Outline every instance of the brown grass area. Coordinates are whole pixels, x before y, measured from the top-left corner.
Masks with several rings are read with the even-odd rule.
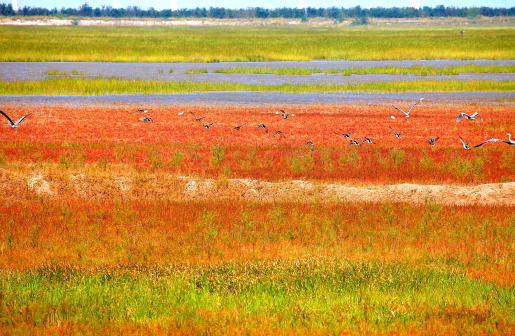
[[[24,199],[31,200],[35,196],[56,199],[79,199],[89,201],[108,201],[113,199],[130,200],[162,200],[173,199],[182,201],[223,200],[251,202],[264,202],[268,203],[293,201],[301,203],[320,202],[350,202],[354,203],[365,202],[379,203],[386,202],[401,202],[419,204],[430,202],[451,205],[485,204],[494,205],[515,205],[515,183],[499,183],[474,186],[397,184],[395,185],[357,187],[345,184],[310,182],[299,180],[280,182],[271,182],[248,179],[230,179],[223,175],[216,179],[205,179],[160,172],[140,174],[134,173],[130,174],[119,167],[117,171],[99,171],[94,165],[62,171],[59,166],[55,165],[46,169],[17,171],[13,170],[0,170],[0,188],[4,201],[13,202]]]

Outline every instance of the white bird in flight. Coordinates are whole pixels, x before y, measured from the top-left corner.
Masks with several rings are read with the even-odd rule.
[[[401,135],[406,133],[407,132],[397,133],[389,126],[390,130],[394,133],[395,137],[400,138],[401,138]]]
[[[364,140],[360,143],[374,143],[375,145],[375,142],[371,139],[367,137],[364,137]]]
[[[139,109],[133,112],[130,113],[146,113],[152,110],[153,109],[147,109],[149,110],[145,109]]]
[[[280,110],[280,112],[278,111],[274,112],[277,114],[282,113],[283,118],[286,119],[290,116],[294,116],[294,114],[287,114],[284,110]]]
[[[468,141],[466,144],[465,141],[459,136],[458,135],[460,142],[461,140],[462,145],[466,150],[470,149],[469,146],[469,145],[471,141]]]
[[[153,122],[152,118],[148,117],[142,117],[138,120],[148,122]]]
[[[149,122],[153,122],[152,119],[153,118],[147,117],[143,117],[139,118],[139,120]]]
[[[241,128],[245,125],[247,124],[245,123],[243,124],[242,124],[231,129],[228,131],[235,130],[239,130],[237,131],[241,130]]]
[[[483,121],[480,115],[476,112],[474,114],[470,115],[469,115],[465,113],[460,113],[456,120],[456,122],[457,122],[461,121],[463,117],[464,117],[469,120],[474,121],[475,117],[479,117],[482,123]]]
[[[334,132],[334,134],[339,135],[340,135],[346,138],[350,138],[350,135],[356,131],[352,131],[348,133],[340,133]]]
[[[190,114],[194,117],[197,122],[202,123],[201,121],[205,118],[206,118],[206,116],[199,118],[197,118],[190,110]]]
[[[212,125],[216,123],[216,122],[216,121],[209,124],[202,124],[203,127],[209,130]]]
[[[32,114],[33,113],[30,113],[24,116],[18,120],[19,121],[13,122],[12,120],[7,114],[0,110],[0,113],[5,116],[8,120],[9,121],[9,125],[14,128],[17,133],[17,128],[20,123],[26,118]]]
[[[436,141],[440,138],[438,136],[433,138],[432,138],[426,141],[426,142],[432,146],[434,146]]]
[[[508,139],[507,141],[505,140],[493,138],[485,141],[475,146],[474,147],[474,148],[479,147],[489,142],[503,142],[509,145],[515,145],[515,141],[511,139],[511,134],[508,133]]]
[[[408,112],[404,112],[404,111],[392,105],[395,109],[400,111],[405,114],[407,121],[409,121],[409,119],[410,113],[415,106],[420,102],[422,102],[424,98],[421,98],[420,100],[414,103]]]

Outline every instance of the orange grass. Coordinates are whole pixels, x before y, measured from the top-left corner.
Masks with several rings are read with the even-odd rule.
[[[416,205],[384,203],[380,204],[303,204],[293,203],[267,204],[239,202],[178,202],[170,200],[154,201],[113,201],[91,202],[79,200],[56,200],[36,197],[33,201],[13,202],[0,204],[0,221],[5,224],[0,228],[0,267],[4,269],[31,269],[45,264],[85,266],[106,265],[114,266],[127,264],[154,265],[242,262],[265,260],[295,260],[311,256],[346,259],[353,261],[382,260],[396,262],[409,262],[461,269],[474,278],[481,278],[507,286],[515,285],[515,212],[513,207],[479,206],[442,206],[434,204]]]
[[[369,105],[281,107],[296,115],[286,120],[273,112],[279,108],[206,107],[202,106],[176,107],[159,107],[146,114],[154,118],[154,123],[145,123],[138,120],[141,115],[127,113],[139,108],[135,106],[120,107],[54,108],[47,107],[4,109],[14,118],[29,112],[34,112],[20,127],[17,134],[6,125],[0,135],[0,160],[11,163],[51,163],[60,162],[66,167],[88,164],[123,164],[139,170],[151,168],[176,173],[213,178],[220,175],[275,181],[279,180],[302,179],[379,184],[410,182],[422,184],[446,183],[467,184],[515,181],[515,147],[500,143],[493,143],[467,151],[462,148],[458,136],[475,145],[493,137],[507,139],[506,133],[515,133],[515,115],[511,106],[493,106],[469,104],[454,105],[423,104],[414,108],[410,122],[390,105]],[[333,133],[345,133],[353,131],[352,138],[361,141],[366,135],[377,143],[348,147],[349,141]],[[468,113],[479,112],[486,122],[454,121],[460,112]],[[203,121],[207,123],[217,121],[208,131],[204,128],[187,112],[180,116],[177,112],[191,110],[198,116],[207,116]],[[394,137],[388,126],[399,132],[408,132],[399,139]],[[426,140],[436,136],[440,137],[434,147],[427,145]],[[279,130],[286,134],[286,139],[270,136]],[[307,146],[302,146],[309,140],[316,145],[312,153]],[[262,123],[268,125],[269,133],[255,127]],[[228,130],[243,123],[248,123],[239,131]],[[396,107],[407,108],[411,103],[397,103]],[[213,159],[216,148],[221,156],[217,159]]]

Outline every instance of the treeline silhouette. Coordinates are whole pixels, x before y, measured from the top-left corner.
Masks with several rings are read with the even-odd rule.
[[[46,16],[65,17],[69,16],[78,17],[111,17],[118,18],[122,17],[155,18],[216,18],[220,19],[231,18],[299,18],[303,19],[320,17],[338,20],[345,18],[412,18],[435,17],[460,17],[473,18],[479,16],[491,17],[498,16],[515,16],[515,8],[467,7],[460,8],[448,7],[441,5],[434,7],[425,7],[418,9],[407,7],[396,7],[388,8],[378,7],[369,9],[358,6],[351,8],[339,8],[335,7],[325,8],[319,8],[309,7],[305,9],[287,8],[266,9],[259,7],[242,9],[232,9],[216,7],[187,9],[185,8],[174,11],[169,9],[157,10],[152,7],[145,9],[136,6],[116,9],[110,6],[105,6],[94,8],[85,3],[78,8],[71,8],[51,9],[36,7],[24,7],[14,11],[11,4],[0,4],[0,16]]]

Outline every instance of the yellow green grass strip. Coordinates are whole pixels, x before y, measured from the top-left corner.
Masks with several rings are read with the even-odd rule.
[[[314,258],[288,262],[227,263],[202,266],[180,266],[160,267],[144,266],[100,267],[84,269],[50,266],[23,272],[0,272],[2,326],[21,332],[25,326],[38,327],[58,325],[66,323],[105,328],[138,324],[188,332],[213,333],[213,320],[220,334],[241,334],[259,334],[264,331],[327,334],[337,334],[343,330],[361,333],[366,326],[367,332],[380,333],[419,330],[428,331],[437,324],[440,331],[458,325],[459,331],[466,333],[486,332],[507,333],[515,320],[512,308],[515,304],[514,290],[471,279],[464,274],[445,267],[420,266],[407,263],[326,261]]]
[[[0,62],[20,61],[27,62],[234,62],[279,61],[342,60],[433,60],[437,59],[460,60],[482,59],[495,60],[515,60],[515,27],[487,27],[477,28],[466,26],[467,33],[461,37],[459,32],[465,27],[412,28],[350,27],[343,28],[331,27],[202,27],[107,27],[67,26],[63,27],[47,26],[3,26],[0,30]]]
[[[427,76],[450,75],[457,75],[465,73],[515,73],[515,66],[487,66],[467,65],[465,66],[460,66],[439,68],[423,66],[403,67],[388,67],[366,68],[338,69],[317,69],[295,68],[272,68],[268,67],[260,68],[231,68],[212,71],[216,73],[243,74],[264,74],[287,75],[308,75],[320,73],[329,74],[339,74],[347,76],[354,75],[382,74],[395,75],[416,75]],[[188,73],[198,73],[196,72],[185,72]]]
[[[177,82],[151,81],[132,79],[106,78],[53,78],[48,80],[34,81],[20,81],[0,83],[0,95],[8,96],[19,95],[94,95],[117,94],[181,94],[212,91],[278,91],[295,93],[318,92],[354,91],[367,92],[382,92],[389,93],[413,91],[515,91],[515,81],[477,81],[437,80],[400,81],[390,82],[335,85],[255,85],[224,83],[196,82]]]

